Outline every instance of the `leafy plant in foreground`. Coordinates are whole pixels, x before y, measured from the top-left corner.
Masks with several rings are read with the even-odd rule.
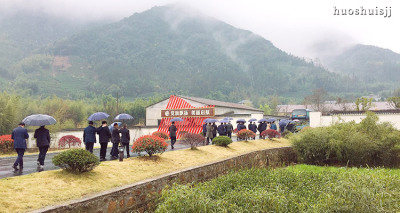
[[[215,145],[227,147],[231,142],[232,144],[232,139],[226,136],[218,136],[212,139],[212,143],[216,144]]]
[[[73,173],[80,173],[87,172],[91,170],[100,163],[98,158],[93,154],[86,150],[82,149],[72,149],[60,153],[53,157],[52,161],[54,165],[58,166],[61,168]]]
[[[203,135],[192,133],[186,133],[181,139],[183,143],[190,145],[191,149],[196,149],[196,147],[200,145],[205,143],[205,137]]]
[[[168,145],[163,138],[151,135],[145,135],[139,138],[133,143],[132,150],[140,155],[141,152],[146,152],[150,157],[154,154],[158,153],[162,153],[167,149]]]

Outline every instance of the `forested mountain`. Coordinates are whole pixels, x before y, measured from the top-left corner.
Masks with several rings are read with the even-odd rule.
[[[4,82],[3,87],[10,88],[25,94],[47,96],[53,94],[58,96],[71,98],[92,97],[97,94],[106,93],[118,94],[130,98],[151,96],[155,94],[178,94],[213,98],[229,101],[236,101],[274,95],[301,99],[315,88],[324,88],[328,93],[353,95],[368,92],[380,92],[381,86],[372,87],[349,77],[343,77],[305,60],[288,54],[275,47],[271,42],[249,31],[238,29],[221,21],[172,6],[153,7],[147,11],[135,14],[116,23],[101,25],[75,33],[73,29],[65,33],[56,27],[51,28],[48,38],[34,34],[24,47],[33,51],[15,48],[17,53],[0,52],[0,63],[4,56],[16,58],[15,62],[4,70],[0,80]],[[1,33],[0,46],[9,49],[18,44],[16,37]],[[53,25],[49,22],[43,26]],[[16,31],[16,35],[21,35]]]
[[[355,77],[371,84],[378,82],[390,84],[398,87],[398,83],[400,80],[400,54],[394,52],[390,50],[368,45],[356,45],[335,57],[328,63],[328,67],[335,72]]]

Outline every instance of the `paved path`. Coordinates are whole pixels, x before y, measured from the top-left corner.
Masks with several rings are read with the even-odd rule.
[[[23,170],[13,170],[12,166],[16,159],[16,156],[10,157],[0,157],[0,179],[3,178],[17,176],[24,175],[36,172],[40,172],[42,171],[59,169],[60,168],[52,164],[52,158],[59,153],[56,152],[46,154],[45,164],[43,169],[37,169],[37,162],[38,154],[24,155],[23,162],[24,160],[24,166]],[[175,145],[175,150],[189,148],[190,146],[183,144],[178,140]],[[111,148],[110,143],[108,148],[106,157],[110,161],[110,154]],[[96,148],[93,152],[96,156],[99,156],[100,149]],[[130,152],[130,156],[133,157],[137,156],[139,154]],[[172,151],[169,144],[167,151]],[[126,157],[126,150],[123,155]]]
[[[0,179],[10,177],[30,174],[36,172],[60,169],[52,163],[52,158],[60,152],[55,152],[46,154],[45,164],[43,169],[37,169],[37,162],[38,154],[34,154],[24,155],[23,162],[24,160],[24,166],[23,170],[13,170],[12,166],[16,159],[16,156],[10,157],[0,157]],[[191,147],[190,146],[182,143],[182,141],[178,140],[175,145],[175,150],[184,149]],[[107,160],[110,160],[111,143],[110,142],[108,147],[106,156]],[[100,148],[95,148],[93,152],[96,156],[99,156]],[[130,156],[133,157],[138,156],[138,154],[130,152]],[[232,136],[233,142],[238,141],[236,137]],[[169,145],[167,151],[173,151]],[[166,143],[170,144],[170,140]],[[124,154],[126,157],[126,150]],[[143,155],[145,154],[147,153],[143,153]]]

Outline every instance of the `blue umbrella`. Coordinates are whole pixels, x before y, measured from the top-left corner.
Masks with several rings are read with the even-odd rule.
[[[227,117],[223,118],[223,120],[233,120],[233,118],[231,117]]]
[[[215,119],[212,119],[210,118],[207,123],[214,123],[219,121]]]
[[[21,121],[27,125],[34,126],[40,126],[51,125],[56,123],[56,121],[53,117],[49,115],[39,114],[35,114],[28,116]]]
[[[116,120],[127,120],[134,119],[134,117],[128,114],[123,113],[118,115],[113,119]]]
[[[257,119],[253,118],[252,118],[248,120],[250,122],[257,121]]]
[[[286,125],[291,121],[289,120],[283,119],[279,121],[279,125],[282,126]]]
[[[263,118],[259,120],[258,119],[258,123],[267,122],[267,119]]]
[[[272,118],[268,119],[267,118],[267,122],[275,122],[276,119]]]
[[[230,121],[228,120],[223,119],[218,122],[222,123],[228,123]]]
[[[112,129],[115,123],[117,123],[119,127],[120,126],[122,125],[122,122],[115,122],[108,126],[109,130],[112,131]]]
[[[239,119],[235,122],[237,123],[241,122],[246,123],[246,120],[244,119]]]
[[[207,118],[202,122],[209,123],[210,118]]]
[[[178,117],[176,118],[171,119],[171,122],[174,122],[183,121],[183,119]]]
[[[97,112],[95,113],[94,113],[90,116],[89,116],[88,120],[90,121],[101,120],[109,117],[110,116],[106,113],[102,112]]]

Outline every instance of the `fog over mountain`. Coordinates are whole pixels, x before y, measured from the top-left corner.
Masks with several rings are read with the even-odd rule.
[[[0,11],[2,15],[10,14],[20,11],[40,11],[55,17],[63,17],[77,22],[100,21],[117,21],[129,16],[136,12],[141,12],[155,6],[179,3],[192,11],[196,10],[206,15],[216,18],[239,28],[249,30],[269,40],[277,47],[289,53],[302,57],[314,58],[320,57],[315,50],[315,46],[326,49],[320,45],[329,41],[334,41],[328,46],[345,46],[350,42],[372,45],[390,49],[396,52],[400,52],[400,45],[396,41],[400,33],[392,28],[400,23],[400,1],[390,1],[372,0],[368,1],[358,0],[349,1],[341,0],[331,2],[316,0],[305,0],[301,1],[289,0],[276,1],[268,0],[264,1],[258,0],[243,1],[237,0],[230,1],[226,0],[216,1],[206,0],[202,1],[188,0],[156,0],[142,1],[120,0],[111,1],[105,0],[88,0],[84,1],[72,0],[57,0],[53,1],[41,0],[0,0]],[[393,16],[389,18],[385,18],[377,16],[360,17],[350,16],[334,16],[334,8],[355,9],[361,6],[368,8],[380,8],[391,7]]]

